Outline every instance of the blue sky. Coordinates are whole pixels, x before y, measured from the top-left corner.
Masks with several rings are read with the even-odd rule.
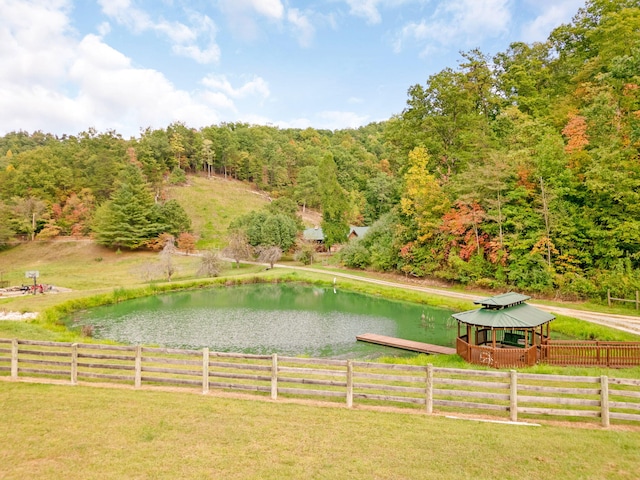
[[[91,127],[101,131],[112,129],[129,138],[147,127],[164,128],[176,120],[194,128],[225,122],[243,122],[285,127],[334,129],[351,128],[386,119],[404,110],[408,88],[446,67],[456,68],[460,52],[478,48],[489,56],[505,50],[512,41],[543,41],[557,25],[569,22],[585,0],[207,0],[1,0],[0,11],[0,134],[18,130],[76,134]]]

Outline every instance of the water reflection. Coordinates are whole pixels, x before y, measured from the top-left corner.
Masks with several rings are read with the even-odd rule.
[[[374,333],[448,346],[454,346],[456,330],[446,327],[450,311],[390,300],[345,291],[292,284],[263,284],[165,294],[128,301],[91,310],[74,319],[74,326],[89,325],[94,326],[94,337],[133,344],[150,344],[178,348],[198,349],[207,346],[213,351],[231,351],[248,353],[321,356],[362,358],[386,354],[398,355],[402,351],[355,341],[355,336],[364,333]]]

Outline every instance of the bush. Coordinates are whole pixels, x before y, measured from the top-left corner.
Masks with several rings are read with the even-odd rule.
[[[531,254],[517,258],[517,260],[509,265],[508,278],[510,284],[523,291],[546,293],[550,292],[554,287],[552,272],[548,267],[543,258],[538,254]]]
[[[220,256],[218,252],[214,251],[208,251],[203,253],[201,263],[197,273],[198,276],[215,277],[219,275],[223,268],[224,263]]]
[[[174,168],[169,177],[168,182],[172,185],[178,185],[185,184],[186,182],[186,175],[184,171],[178,167],[177,167],[175,168]]]
[[[371,257],[369,251],[362,245],[360,241],[353,241],[347,245],[341,250],[339,255],[341,262],[348,267],[353,268],[361,268],[359,269],[367,268],[371,263]]]
[[[294,254],[294,260],[303,264],[304,265],[311,265],[315,260],[315,250],[313,246],[307,243],[300,243],[298,248]]]

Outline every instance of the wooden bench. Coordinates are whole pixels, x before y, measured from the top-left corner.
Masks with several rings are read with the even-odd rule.
[[[502,342],[505,345],[523,348],[524,347],[525,339],[524,335],[511,332],[504,332],[504,336]]]

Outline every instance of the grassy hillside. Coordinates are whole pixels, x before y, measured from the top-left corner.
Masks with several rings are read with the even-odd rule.
[[[248,184],[233,180],[228,180],[218,177],[189,176],[187,185],[172,187],[169,192],[169,197],[179,202],[191,219],[194,232],[199,238],[197,245],[199,249],[210,248],[221,248],[227,243],[225,238],[229,224],[236,217],[261,208],[268,202],[268,198],[262,193],[254,189]]]

